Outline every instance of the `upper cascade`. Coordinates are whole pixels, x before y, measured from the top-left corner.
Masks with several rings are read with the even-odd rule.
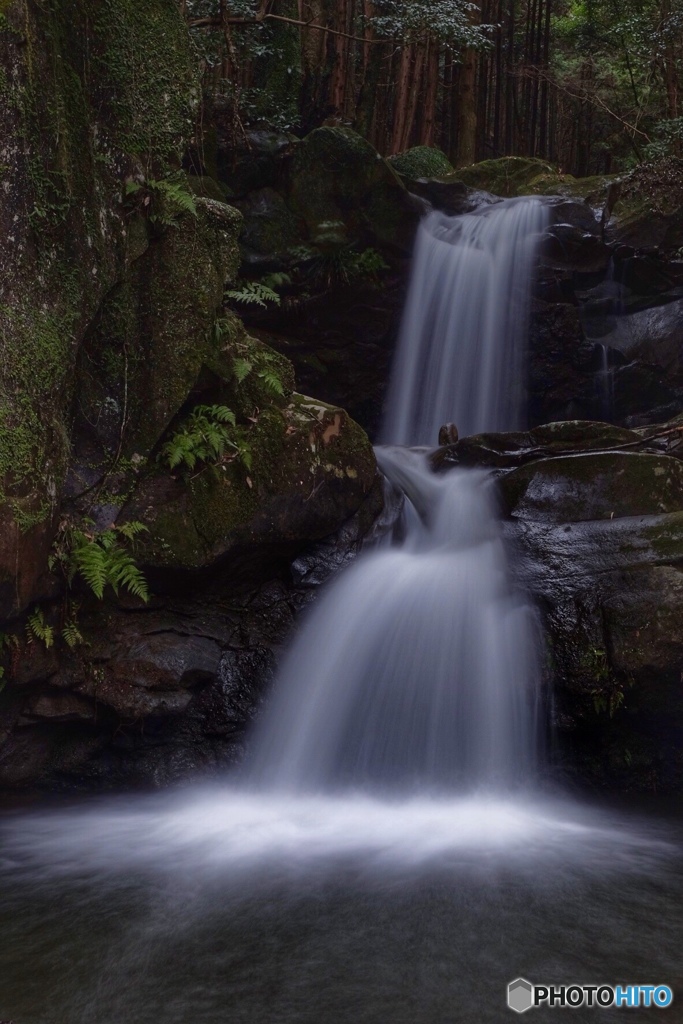
[[[381,440],[389,444],[435,444],[440,426],[455,419],[461,435],[517,429],[523,426],[524,361],[533,265],[540,237],[548,219],[548,207],[537,198],[519,198],[487,206],[471,214],[452,217],[433,211],[422,220],[417,237],[412,274],[389,391],[388,409]]]

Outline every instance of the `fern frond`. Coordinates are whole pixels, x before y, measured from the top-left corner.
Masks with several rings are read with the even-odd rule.
[[[226,296],[239,303],[257,305],[265,308],[269,301],[279,306],[281,299],[277,292],[261,282],[253,281],[242,281],[240,287],[226,291]]]
[[[215,405],[211,406],[199,406],[194,412],[222,423],[228,423],[234,427],[236,424],[236,418],[234,413],[226,406]]]
[[[72,621],[66,622],[62,630],[61,635],[68,646],[72,649],[84,643],[84,639],[75,621],[73,619]]]
[[[40,640],[48,650],[54,644],[54,631],[53,627],[46,623],[42,609],[36,606],[33,611],[28,616],[26,630],[28,643],[34,640]]]
[[[157,190],[163,193],[165,196],[176,209],[181,212],[186,212],[196,216],[197,210],[195,198],[185,187],[178,183],[173,183],[165,181],[157,182]]]
[[[117,595],[120,587],[124,587],[132,594],[148,603],[150,596],[148,586],[144,576],[129,553],[119,546],[112,554],[108,567],[108,580]]]
[[[237,383],[242,383],[250,373],[253,367],[253,363],[246,359],[242,358],[238,358],[234,360],[233,367]]]
[[[253,458],[251,446],[247,442],[242,442],[237,445],[237,449],[241,460],[245,467],[250,470],[252,468]]]
[[[290,275],[284,272],[274,272],[267,275],[262,278],[262,284],[272,289],[289,285],[292,283],[292,279]]]
[[[117,532],[127,539],[131,541],[141,533],[144,532],[148,532],[148,527],[144,524],[138,521],[130,521],[115,527]]]
[[[73,553],[73,564],[95,596],[102,600],[106,586],[109,581],[107,550],[103,546],[103,536],[96,541],[89,542],[75,549]]]
[[[282,381],[277,373],[274,369],[265,369],[258,373],[258,377],[262,380],[267,390],[276,395],[284,396],[284,387]]]

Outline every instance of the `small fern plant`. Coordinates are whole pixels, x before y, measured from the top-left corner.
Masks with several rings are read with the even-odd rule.
[[[157,180],[149,179],[143,182],[128,182],[125,189],[126,196],[140,196],[142,208],[149,209],[149,219],[152,223],[167,227],[177,226],[177,219],[185,213],[197,217],[197,209],[195,197],[190,193],[183,178],[178,176]]]
[[[37,606],[28,614],[26,626],[26,631],[27,641],[31,643],[36,640],[42,642],[47,649],[53,646],[55,638],[55,632],[53,627],[46,622],[43,610]]]
[[[248,470],[252,466],[252,455],[251,448],[237,427],[235,415],[228,407],[219,405],[198,405],[182,425],[163,446],[160,453],[160,459],[172,470],[180,467],[193,471],[200,462],[214,466],[222,461],[233,461],[236,457],[241,460]]]
[[[60,565],[65,574],[70,587],[76,576],[80,576],[95,596],[101,600],[108,585],[117,593],[123,588],[146,603],[151,596],[144,575],[137,565],[131,551],[137,537],[148,528],[139,522],[129,522],[118,526],[113,526],[99,533],[69,526],[63,529],[49,562],[50,570]],[[81,641],[74,619],[64,638],[71,647]]]
[[[238,287],[226,291],[225,296],[238,304],[249,305],[255,305],[266,309],[269,302],[279,306],[281,302],[280,295],[271,287],[262,281],[239,281]]]
[[[64,623],[61,632],[61,637],[69,648],[73,649],[86,643],[80,629],[78,621],[79,603],[71,602],[65,615]]]
[[[253,371],[260,380],[265,389],[272,396],[284,397],[285,392],[284,385],[277,368],[275,356],[267,351],[261,351],[249,356],[241,356],[234,359],[233,364],[233,370],[238,384],[242,383]]]

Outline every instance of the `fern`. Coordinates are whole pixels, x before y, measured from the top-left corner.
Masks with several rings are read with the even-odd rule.
[[[299,262],[307,264],[307,275],[327,287],[340,282],[346,284],[361,277],[375,283],[381,271],[388,270],[389,266],[378,251],[371,247],[359,252],[350,247],[345,247],[322,252],[314,252],[310,250],[303,250]]]
[[[239,288],[226,291],[226,296],[236,302],[247,305],[256,305],[265,308],[269,302],[279,305],[281,301],[279,294],[264,283],[255,281],[242,281]]]
[[[116,529],[120,535],[130,541],[132,541],[143,532],[147,532],[147,527],[143,524],[137,521],[131,521],[116,527]]]
[[[227,457],[239,457],[245,465],[250,466],[251,454],[250,447],[237,428],[235,415],[228,407],[217,405],[209,406],[201,405],[196,407],[185,422],[162,447],[160,457],[172,471],[182,465],[191,472],[201,461],[212,466]]]
[[[53,646],[54,640],[54,628],[45,621],[43,610],[36,606],[33,611],[28,616],[26,628],[27,639],[30,644],[35,640],[41,641],[47,649]]]
[[[167,226],[176,226],[177,218],[186,213],[196,217],[197,213],[196,199],[188,190],[184,179],[181,175],[160,180],[148,179],[144,183],[134,182],[126,183],[125,192],[128,197],[138,194],[143,195],[143,205],[150,208],[149,218],[151,222]]]
[[[242,383],[253,369],[253,363],[245,358],[236,358],[233,363],[233,368],[237,382]]]
[[[266,368],[259,372],[258,376],[262,381],[268,391],[275,395],[284,396],[284,387],[281,379],[277,373],[273,368]]]
[[[102,600],[107,586],[111,586],[117,595],[122,586],[132,594],[147,602],[151,596],[144,576],[127,547],[139,534],[147,529],[142,523],[130,522],[119,527],[115,526],[93,537],[80,530],[73,530],[71,534],[71,545],[67,560],[67,576],[70,584],[78,573],[96,597]]]
[[[0,632],[0,651],[3,649],[18,649],[19,645],[19,640],[16,634]]]
[[[60,634],[68,646],[72,649],[85,643],[84,639],[81,633],[75,618],[65,622]]]

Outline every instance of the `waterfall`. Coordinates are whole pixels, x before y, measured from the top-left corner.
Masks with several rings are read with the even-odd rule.
[[[535,645],[531,611],[510,592],[504,548],[499,533],[490,481],[486,473],[460,470],[437,478],[428,467],[423,455],[403,448],[379,450],[380,465],[389,478],[402,481],[422,509],[422,516],[413,505],[404,542],[400,547],[383,547],[364,556],[329,589],[302,630],[283,667],[255,746],[253,770],[261,783],[298,790],[355,787],[463,789],[486,786],[498,789],[529,780],[535,763],[536,731]]]
[[[511,430],[523,426],[524,359],[528,320],[531,276],[538,240],[547,220],[547,208],[539,199],[512,199],[457,218],[432,211],[422,222],[417,237],[412,275],[389,392],[388,410],[381,439],[390,444],[435,444],[441,424],[455,421],[462,436],[487,431]]]
[[[255,735],[249,771],[259,786],[285,788],[296,792],[353,789],[465,791],[484,787],[498,791],[531,780],[536,760],[538,672],[532,611],[512,590],[489,475],[480,471],[455,471],[439,476],[432,472],[423,452],[401,448],[379,448],[378,461],[385,475],[404,492],[407,506],[402,543],[368,552],[329,588],[298,635],[277,680],[271,703]],[[455,218],[429,213],[420,229],[385,433],[403,443],[436,440],[439,424],[450,418],[471,431],[514,425],[518,416],[519,381],[534,245],[544,216],[541,202],[526,199],[488,208],[484,213]]]

